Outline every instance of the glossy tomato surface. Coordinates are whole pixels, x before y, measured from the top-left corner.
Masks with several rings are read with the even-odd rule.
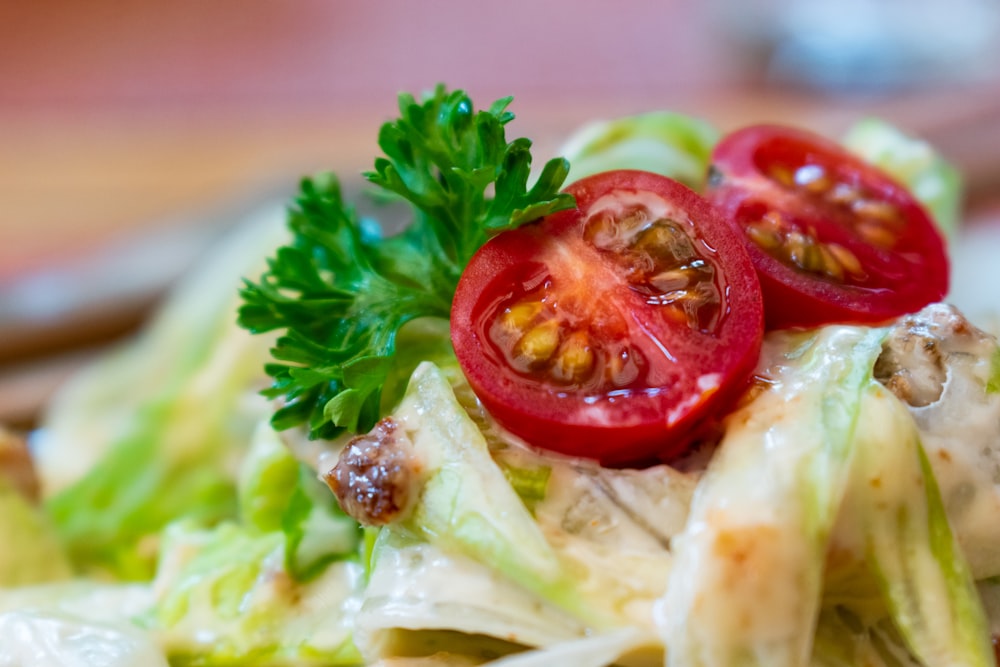
[[[578,206],[492,238],[476,253],[460,280],[452,308],[451,335],[456,354],[470,384],[494,419],[531,445],[612,465],[630,465],[674,457],[686,451],[692,431],[702,419],[724,409],[742,391],[759,355],[763,326],[760,286],[742,240],[704,199],[676,181],[646,172],[613,171],[583,179],[568,187]]]
[[[827,139],[803,130],[773,125],[759,125],[739,130],[723,138],[713,152],[707,195],[741,234],[760,277],[765,303],[765,314],[768,328],[805,327],[837,322],[878,323],[918,309],[943,297],[948,291],[948,267],[944,242],[927,212],[905,188],[886,174]]]

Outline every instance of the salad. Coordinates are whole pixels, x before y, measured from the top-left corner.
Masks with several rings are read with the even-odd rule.
[[[507,140],[510,98],[478,111],[465,93],[440,87],[420,99],[402,94],[399,117],[382,126],[374,169],[366,175],[381,222],[348,202],[335,175],[306,177],[292,205],[263,210],[179,286],[141,336],[85,370],[64,388],[29,441],[3,431],[0,442],[0,665],[453,665],[934,667],[995,665],[1000,614],[1000,345],[948,303],[947,244],[958,220],[958,175],[929,146],[878,120],[862,121],[838,143],[798,128],[760,125],[723,134],[701,119],[663,112],[594,123],[572,135],[561,156],[535,168],[528,139]],[[403,208],[408,224],[392,227]]]

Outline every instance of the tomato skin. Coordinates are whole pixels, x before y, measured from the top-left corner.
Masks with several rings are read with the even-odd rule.
[[[756,125],[733,132],[722,139],[713,152],[711,173],[706,195],[740,232],[760,278],[765,304],[767,329],[816,326],[832,323],[879,324],[942,299],[948,291],[949,272],[944,240],[927,212],[908,190],[886,174],[835,143],[805,130],[775,125]],[[841,279],[821,269],[804,270],[779,251],[768,250],[750,237],[754,224],[773,213],[805,234],[807,241],[846,252],[847,265],[859,264],[862,270]],[[811,170],[829,177],[830,187],[824,192],[812,193],[798,176]],[[853,211],[865,211],[865,206],[874,211],[890,211],[892,222],[880,223],[875,217],[865,218]],[[782,183],[767,173],[788,165],[794,184]],[[844,273],[843,263],[836,270]]]
[[[591,459],[610,466],[640,465],[657,460],[669,460],[685,452],[700,421],[725,409],[743,390],[758,358],[764,328],[759,284],[740,240],[704,199],[676,181],[645,172],[615,170],[574,182],[566,191],[575,196],[578,206],[492,238],[475,255],[460,279],[451,314],[451,336],[458,360],[473,390],[496,421],[532,446],[567,455]],[[712,265],[711,280],[699,285],[711,294],[704,309],[679,312],[673,305],[665,306],[633,283],[633,255],[599,249],[586,235],[604,208],[646,200],[686,219],[683,229],[695,230],[693,246]],[[575,333],[560,338],[564,347],[577,334],[594,343],[588,353],[605,361],[592,364],[606,372],[594,378],[560,384],[541,372],[515,368],[516,355],[494,336],[502,320],[518,309],[518,303],[542,304],[574,327]],[[606,378],[616,376],[607,369],[626,357],[640,360],[619,386]]]

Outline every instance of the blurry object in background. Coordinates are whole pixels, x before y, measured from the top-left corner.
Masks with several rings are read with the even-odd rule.
[[[6,487],[10,487],[25,498],[32,501],[37,501],[40,496],[40,486],[25,439],[6,429],[0,423],[0,494],[5,493]]]
[[[1000,5],[994,0],[952,0],[946,3],[935,0],[752,0],[748,2],[718,1],[715,7],[720,21],[757,56],[762,78],[772,83],[797,85],[844,93],[890,93],[902,89],[933,85],[977,82],[995,76],[1000,57]]]
[[[44,264],[0,280],[0,375],[4,364],[62,351],[85,344],[101,343],[133,330],[145,317],[164,292],[187,272],[208,248],[249,214],[279,198],[269,191],[237,201],[222,202],[187,215],[178,214],[109,240],[106,244],[84,249],[58,263]]]

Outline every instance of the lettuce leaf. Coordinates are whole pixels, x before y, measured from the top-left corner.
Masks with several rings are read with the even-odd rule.
[[[242,465],[238,485],[241,524],[248,529],[262,533],[284,532],[284,568],[296,581],[305,581],[319,575],[331,563],[346,559],[357,560],[360,556],[362,530],[359,524],[340,509],[334,497],[310,467],[298,461],[267,422],[263,420],[258,426],[249,451]]]
[[[73,580],[7,589],[0,587],[0,665],[13,667],[41,665],[56,667],[75,667],[81,665],[100,665],[104,667],[167,667],[167,661],[153,634],[139,626],[137,618],[148,611],[152,597],[148,584],[113,584]]]
[[[274,219],[266,216],[239,230],[172,294],[148,329],[138,339],[129,342],[126,357],[136,362],[134,367],[106,378],[99,373],[88,373],[70,389],[72,398],[92,391],[102,394],[104,403],[120,397],[125,413],[112,420],[104,410],[63,404],[46,420],[38,446],[43,479],[59,478],[61,486],[46,501],[47,508],[75,564],[85,572],[101,572],[132,581],[152,577],[159,533],[170,522],[184,516],[207,524],[233,518],[238,508],[232,462],[247,446],[257,422],[268,412],[267,402],[254,391],[264,378],[262,367],[267,356],[268,337],[253,337],[235,324],[239,276],[262,261],[279,236]],[[62,459],[73,460],[88,451],[97,452],[88,470],[79,479],[59,473]],[[105,378],[112,386],[101,386]]]
[[[876,575],[891,617],[914,654],[926,665],[951,664],[991,667],[995,664],[986,621],[970,570],[951,531],[933,472],[922,447],[918,431],[906,407],[882,386],[874,382],[866,393],[859,422],[854,492],[864,499],[858,519],[865,529],[868,560]]]
[[[446,551],[452,551],[491,565],[544,598],[562,598],[565,606],[574,607],[572,581],[562,569],[559,560],[545,539],[528,510],[491,457],[483,435],[457,401],[445,376],[431,363],[419,365],[411,378],[406,395],[394,417],[404,426],[424,467],[425,482],[412,514],[402,523],[403,528]]]
[[[771,335],[759,368],[773,383],[770,388],[727,420],[727,431],[698,488],[685,531],[675,539],[675,562],[663,604],[663,632],[670,667],[753,665],[772,667],[801,665],[807,661],[821,597],[827,544],[847,488],[853,453],[853,436],[862,398],[885,335],[885,330],[835,326],[804,334]]]
[[[636,169],[654,172],[679,180],[690,188],[700,191],[705,182],[711,151],[720,136],[719,131],[703,120],[678,113],[663,111],[656,111],[612,120],[592,122],[582,127],[564,143],[561,152],[570,163],[569,180],[578,180],[592,174],[615,169]]]
[[[870,622],[841,606],[832,606],[823,609],[818,620],[812,651],[811,667],[857,667],[861,665],[868,667],[922,667],[921,663],[909,653],[902,639],[890,620],[884,616]]]
[[[0,546],[0,589],[70,578],[72,571],[68,559],[49,520],[38,506],[33,505],[0,475]]]
[[[285,568],[284,535],[280,532],[259,533],[228,522],[207,530],[187,520],[169,525],[165,533],[154,588],[157,597],[146,621],[174,664],[223,665],[355,665],[361,660],[352,640],[354,597],[362,579],[362,567],[353,561],[341,561],[327,567],[308,582],[297,582]]]
[[[367,660],[419,655],[444,650],[480,660],[517,650],[521,646],[547,646],[587,636],[587,625],[571,613],[541,599],[531,591],[508,578],[504,572],[459,553],[442,549],[394,527],[381,529],[374,548],[373,566],[356,621],[355,640]],[[441,645],[442,636],[448,639],[448,644]]]

